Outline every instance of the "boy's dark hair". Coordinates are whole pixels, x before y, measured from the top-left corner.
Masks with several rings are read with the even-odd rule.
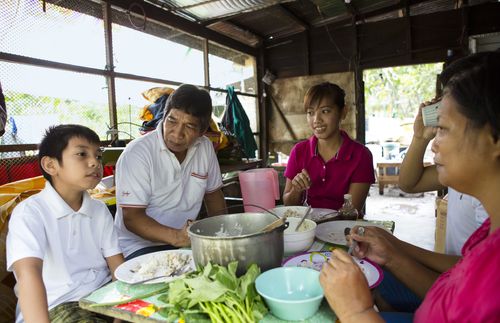
[[[208,129],[212,113],[212,103],[211,98],[208,92],[193,85],[183,84],[170,95],[166,103],[163,119],[168,115],[171,109],[177,109],[198,118],[200,122],[201,131],[203,132]]]
[[[44,177],[48,181],[52,184],[51,176],[42,168],[41,163],[42,158],[46,156],[57,159],[62,165],[62,155],[67,146],[71,138],[78,137],[83,138],[89,141],[90,143],[100,145],[100,138],[94,131],[82,125],[68,124],[63,125],[52,126],[47,129],[43,138],[38,148],[39,149],[38,158],[39,166]]]
[[[500,138],[500,52],[497,51],[493,52],[481,52],[455,61],[445,69],[441,75],[440,79],[445,88],[445,92],[449,93],[458,104],[459,112],[463,114],[468,119],[471,126],[477,128],[481,128],[487,124],[491,127],[493,136],[496,141]]]
[[[323,98],[327,97],[331,97],[333,102],[338,106],[341,111],[345,108],[345,94],[344,90],[337,85],[329,82],[325,82],[312,86],[306,93],[304,99],[304,107],[306,111],[309,108],[317,106]]]

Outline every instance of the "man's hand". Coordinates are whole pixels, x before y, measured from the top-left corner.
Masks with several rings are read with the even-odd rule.
[[[191,242],[187,231],[192,222],[193,221],[189,220],[186,223],[182,228],[175,231],[175,239],[172,244],[176,247],[187,247],[191,245]]]

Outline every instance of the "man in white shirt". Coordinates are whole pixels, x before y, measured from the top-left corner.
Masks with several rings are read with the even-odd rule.
[[[204,201],[208,215],[225,214],[225,203],[222,191],[222,178],[216,154],[209,139],[203,136],[208,127],[212,112],[211,98],[207,92],[192,85],[182,85],[170,96],[166,104],[164,118],[155,131],[133,141],[129,144],[121,155],[116,165],[117,209],[115,224],[118,229],[120,245],[127,259],[151,252],[191,245],[187,230],[190,221],[195,220]]]
[[[448,205],[447,212],[446,235],[445,253],[451,255],[462,255],[462,248],[464,244],[470,236],[488,217],[486,211],[480,202],[475,198],[469,195],[463,194],[448,187]]]

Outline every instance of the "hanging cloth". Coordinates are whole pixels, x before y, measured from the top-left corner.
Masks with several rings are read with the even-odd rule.
[[[226,100],[226,109],[222,121],[222,125],[226,130],[235,135],[247,158],[255,158],[255,152],[257,149],[257,145],[251,129],[249,120],[235,92],[233,86],[226,86],[227,93]]]
[[[139,129],[142,134],[149,132],[154,130],[161,121],[164,113],[166,102],[168,98],[174,91],[174,89],[169,87],[155,87],[145,91],[141,93],[144,98],[152,103],[145,106],[141,112],[140,119],[143,120],[142,126]]]

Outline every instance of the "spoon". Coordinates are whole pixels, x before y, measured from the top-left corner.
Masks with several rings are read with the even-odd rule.
[[[276,220],[275,220],[269,224],[264,227],[261,231],[262,232],[269,232],[278,227],[279,227],[284,224],[286,219],[283,217],[284,218],[280,218]]]
[[[312,210],[311,206],[308,206],[308,207],[305,213],[299,223],[295,229],[295,231],[298,231],[299,227],[303,224],[304,221],[311,211]]]

